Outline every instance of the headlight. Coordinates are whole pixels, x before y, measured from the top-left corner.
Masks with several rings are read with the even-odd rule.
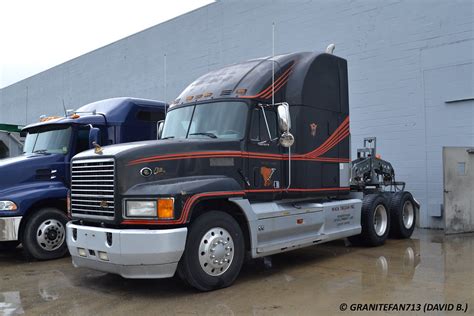
[[[126,215],[129,217],[156,217],[157,215],[157,202],[155,201],[127,201],[126,204]]]
[[[17,210],[17,206],[14,202],[10,201],[0,201],[0,211],[15,211]]]
[[[174,219],[174,198],[161,198],[156,200],[141,201],[133,200],[126,201],[126,217],[141,217],[165,219]]]

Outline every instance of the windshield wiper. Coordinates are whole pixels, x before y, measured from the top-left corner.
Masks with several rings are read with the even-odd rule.
[[[192,133],[188,135],[202,135],[207,136],[211,138],[218,138],[215,134],[208,132],[200,132],[196,133]]]
[[[173,136],[166,136],[168,137],[159,138],[162,140],[167,139],[171,139],[175,137]]]

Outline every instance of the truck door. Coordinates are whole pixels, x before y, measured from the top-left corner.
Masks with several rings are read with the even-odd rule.
[[[248,191],[248,197],[252,200],[272,200],[281,197],[282,177],[282,164],[280,148],[278,141],[278,128],[276,111],[272,108],[265,108],[265,113],[261,107],[257,106],[252,110],[248,146],[249,157],[248,168],[250,187]]]

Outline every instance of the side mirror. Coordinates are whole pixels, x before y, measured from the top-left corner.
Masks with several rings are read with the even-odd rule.
[[[283,103],[277,107],[278,117],[279,127],[282,132],[289,132],[289,131],[291,127],[291,122],[289,109],[289,105],[287,103]]]
[[[164,125],[164,120],[161,120],[157,122],[157,139],[161,139]]]
[[[90,129],[89,134],[89,148],[95,148],[94,143],[97,144],[101,143],[100,142],[101,136],[101,130],[98,128],[97,128],[94,127]]]
[[[281,136],[280,137],[279,141],[282,146],[288,148],[292,146],[295,140],[293,135],[290,132],[291,125],[291,121],[288,103],[283,103],[277,107],[278,117],[278,121],[280,130],[283,132]]]

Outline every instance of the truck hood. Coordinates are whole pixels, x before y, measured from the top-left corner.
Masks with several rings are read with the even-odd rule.
[[[55,180],[62,180],[64,177],[65,164],[64,164],[66,157],[61,154],[24,154],[17,157],[2,159],[0,161],[0,196],[2,196],[3,191],[17,185],[37,181],[51,181],[52,174],[56,175]],[[56,171],[52,173],[53,170],[57,170]]]
[[[113,145],[104,147],[100,156],[92,151],[85,152],[75,156],[73,160],[88,158],[101,158],[111,157],[115,158],[117,178],[118,193],[123,194],[137,184],[173,179],[185,176],[220,175],[232,175],[239,179],[238,170],[242,168],[242,142],[237,140],[207,139],[187,139],[179,140],[162,140]],[[154,172],[149,176],[143,176],[140,171],[144,168],[149,168]]]

